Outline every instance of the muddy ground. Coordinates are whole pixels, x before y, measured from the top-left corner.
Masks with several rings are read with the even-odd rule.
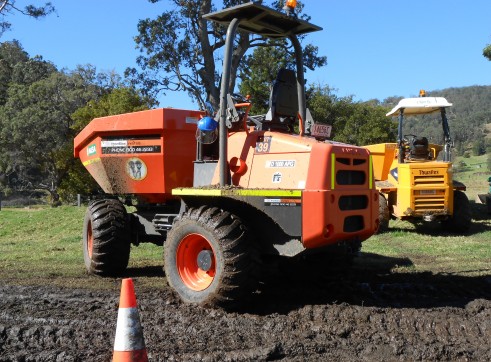
[[[146,275],[164,279],[161,270],[128,270],[128,276],[133,276],[148,355],[151,361],[364,361],[491,361],[491,276],[467,277],[446,274],[434,275],[427,273],[395,274],[388,270],[374,269],[366,270],[363,263],[353,265],[348,269],[338,265],[325,266],[325,262],[280,260],[278,268],[272,268],[264,277],[259,289],[250,302],[239,311],[229,312],[199,308],[183,304],[164,286],[159,290],[139,288],[138,280]],[[112,356],[119,297],[119,280],[114,281],[114,290],[86,290],[70,288],[0,285],[0,361],[110,361]],[[408,260],[394,259],[385,265],[401,265]]]

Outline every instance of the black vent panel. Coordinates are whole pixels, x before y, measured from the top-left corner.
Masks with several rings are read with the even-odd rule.
[[[336,183],[339,185],[364,185],[366,181],[366,174],[364,171],[350,170],[339,170],[336,174]]]
[[[368,197],[364,195],[355,195],[351,196],[341,196],[339,199],[339,206],[340,210],[344,211],[355,210],[363,210],[367,208],[368,204]]]
[[[364,226],[364,223],[363,216],[359,215],[354,215],[352,216],[346,217],[344,220],[343,231],[346,232],[355,232],[363,230]]]

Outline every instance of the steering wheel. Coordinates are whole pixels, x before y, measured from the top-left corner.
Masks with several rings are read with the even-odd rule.
[[[246,97],[241,94],[237,93],[233,93],[232,95],[231,93],[231,97],[235,104],[236,103],[250,103],[250,100]]]
[[[404,143],[408,144],[408,145],[412,144],[417,137],[416,135],[412,134],[407,134],[403,136],[403,139]]]

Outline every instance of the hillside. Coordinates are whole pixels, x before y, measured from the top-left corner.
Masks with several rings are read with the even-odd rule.
[[[484,125],[484,131],[486,135],[486,139],[491,139],[491,123],[488,123]]]
[[[451,135],[460,154],[463,150],[471,148],[474,142],[486,138],[491,139],[491,86],[468,86],[470,87],[450,88],[431,91],[427,91],[427,96],[444,97],[454,105],[447,112],[450,125]],[[437,119],[438,115],[434,116],[426,116],[422,119],[414,120],[405,124],[404,133],[408,133],[424,135],[437,142],[442,142],[439,138],[442,135],[440,122],[431,122],[430,120]],[[381,103],[385,106],[392,107],[403,97],[389,97]]]

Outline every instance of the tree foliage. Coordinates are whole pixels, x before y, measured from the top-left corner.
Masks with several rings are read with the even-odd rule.
[[[57,189],[68,171],[74,164],[73,157],[66,158],[67,140],[73,139],[74,133],[72,129],[73,121],[71,114],[94,96],[91,88],[79,74],[75,73],[53,72],[47,77],[27,85],[21,84],[10,85],[8,92],[8,99],[1,111],[1,135],[3,148],[8,150],[8,173],[15,173],[19,181],[14,186],[19,188],[42,189],[49,192],[54,202],[58,201]]]
[[[486,152],[486,144],[485,139],[483,135],[482,135],[475,140],[474,141],[472,147],[473,155],[476,156],[484,155]]]
[[[95,118],[144,110],[149,109],[149,101],[141,97],[135,89],[124,87],[115,88],[109,93],[96,100],[91,100],[84,106],[76,110],[72,115],[73,122],[72,129],[75,135],[79,133],[87,124]],[[92,177],[77,159],[71,168],[69,168],[67,177],[64,177],[59,187],[59,193],[64,200],[68,200],[78,193],[85,194],[92,194],[101,192],[100,188]],[[66,154],[65,158],[73,158],[73,141],[66,148]]]
[[[146,107],[147,103],[132,90],[112,92],[115,88],[122,88],[121,78],[115,73],[97,73],[93,66],[80,66],[72,71],[58,71],[55,66],[39,57],[30,58],[17,41],[0,44],[0,76],[6,82],[0,93],[0,170],[0,174],[4,186],[15,190],[43,190],[49,193],[53,202],[58,202],[60,186],[71,176],[75,175],[73,170],[80,161],[73,159],[73,138],[85,124],[80,109],[93,106],[91,112],[86,111],[87,117],[117,113]]]
[[[332,89],[327,86],[315,85],[310,87],[307,93],[307,104],[315,122],[329,124],[333,127],[332,134],[335,141],[358,145],[364,145],[385,142],[391,142],[395,139],[396,131],[396,124],[390,119],[385,116],[387,108],[379,105],[377,102],[354,102],[352,96],[342,97],[338,97]]]
[[[388,142],[394,142],[397,132],[397,126],[395,122],[385,116],[387,109],[380,106],[375,106],[368,103],[356,103],[353,111],[347,118],[344,128],[336,135],[335,140],[351,144],[364,145]]]
[[[17,5],[18,1],[16,0],[0,0],[0,38],[4,32],[10,29],[12,24],[6,20],[7,16],[14,13],[19,13],[36,19],[44,17],[56,11],[51,2],[47,2],[41,6],[36,6],[32,4],[29,4],[21,6]]]
[[[491,44],[487,45],[483,50],[483,56],[487,58],[487,59],[491,61]]]
[[[252,54],[247,56],[245,60],[248,66],[242,68],[240,73],[241,83],[239,89],[241,94],[250,96],[253,105],[251,109],[251,114],[265,114],[269,107],[269,99],[272,83],[280,69],[287,67],[287,61],[285,57],[285,50],[273,45],[269,47],[257,47]]]
[[[48,75],[55,69],[54,65],[44,61],[41,57],[29,58],[28,54],[24,51],[18,41],[9,42],[0,43],[0,106],[6,103],[7,97],[7,92],[10,84],[19,84],[23,85],[30,84]]]
[[[132,78],[133,84],[140,86],[147,95],[155,96],[161,92],[174,91],[186,91],[198,104],[203,110],[207,100],[218,109],[220,90],[219,86],[221,57],[220,52],[225,43],[226,28],[204,20],[203,15],[216,10],[211,0],[172,0],[175,9],[165,11],[155,19],[145,19],[140,21],[138,25],[139,34],[134,39],[141,54],[137,59],[137,63],[140,69],[130,68],[126,70],[126,75]],[[245,56],[250,49],[260,46],[271,46],[270,42],[261,37],[240,32],[235,40],[235,45],[232,56],[229,89],[234,90],[239,69],[248,69],[247,61],[243,62]],[[308,44],[304,49],[306,61],[306,66],[312,68],[325,63],[325,58],[317,56],[317,47]],[[247,0],[227,0],[222,3],[224,8],[248,2]],[[272,5],[277,8],[282,7],[283,1],[275,1]],[[155,3],[161,0],[148,0]]]

